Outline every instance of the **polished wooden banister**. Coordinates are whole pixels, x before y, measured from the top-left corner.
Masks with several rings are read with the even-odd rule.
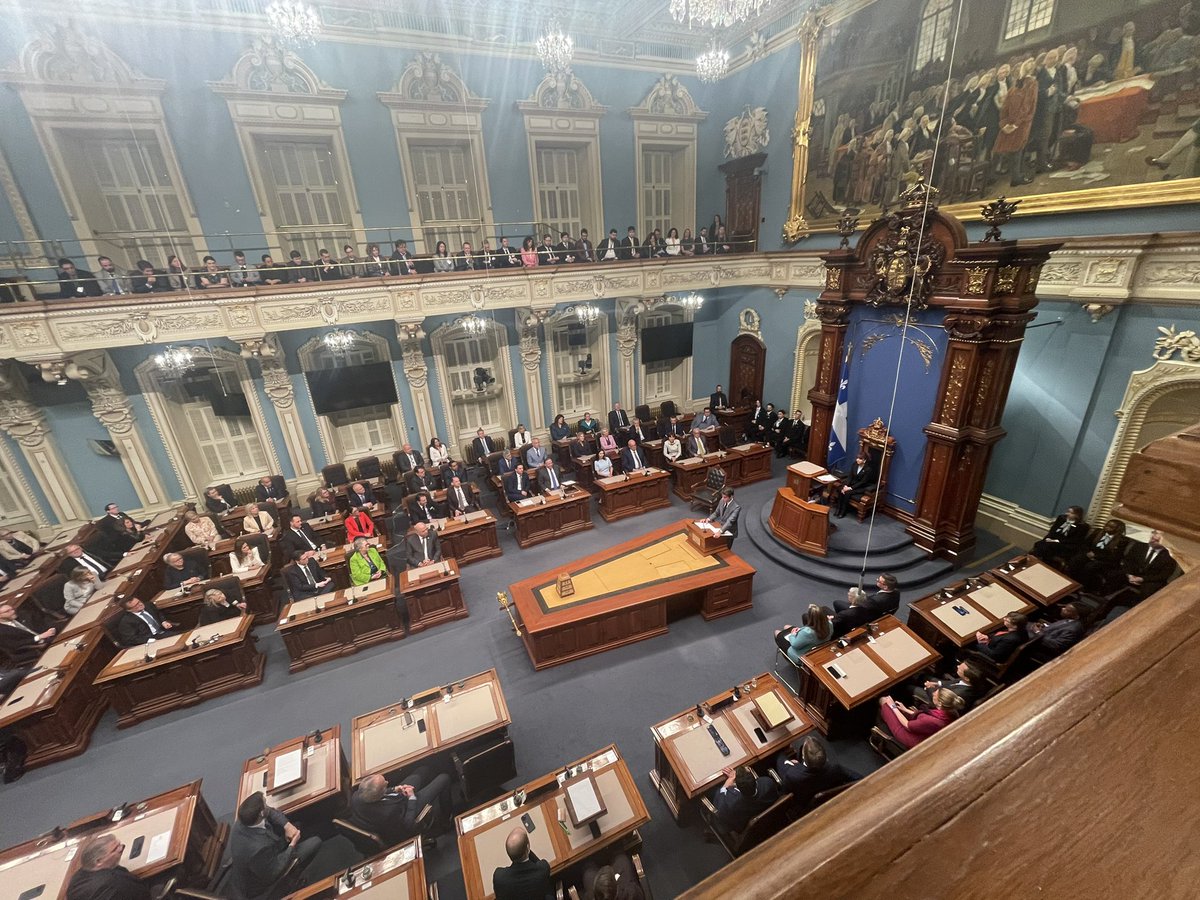
[[[856,785],[683,895],[688,898],[767,900],[807,897],[901,898],[908,897],[1133,897],[1194,897],[1200,873],[1200,768],[1195,765],[1200,727],[1200,709],[1194,701],[1200,664],[1200,571],[1193,571],[956,723]]]

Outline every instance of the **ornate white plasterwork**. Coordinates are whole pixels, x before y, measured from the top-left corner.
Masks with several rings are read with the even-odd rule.
[[[644,233],[654,226],[653,211],[645,207],[644,174],[648,167],[642,162],[646,151],[671,153],[671,211],[673,219],[684,222],[695,221],[697,145],[699,127],[709,114],[699,108],[686,88],[674,75],[663,74],[639,104],[627,111],[634,122],[635,147],[634,168],[636,179],[635,192],[639,230]]]
[[[724,127],[724,137],[725,141],[724,156],[728,159],[736,159],[764,151],[769,142],[768,114],[765,107],[752,107],[747,105],[740,114],[728,120]]]

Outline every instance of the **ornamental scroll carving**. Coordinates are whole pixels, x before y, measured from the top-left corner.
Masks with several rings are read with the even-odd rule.
[[[276,350],[271,355],[262,354],[258,356],[261,369],[264,391],[278,411],[289,409],[295,404],[295,390],[285,364],[283,356],[274,340],[270,339]],[[244,347],[255,342],[242,342]]]
[[[23,377],[13,364],[0,365],[0,428],[24,448],[31,449],[43,446],[50,432],[43,410],[30,401]]]
[[[728,120],[724,127],[724,136],[725,142],[724,153],[725,159],[737,159],[760,152],[765,149],[769,142],[768,114],[765,107],[751,107],[747,105],[740,114]]]
[[[107,353],[102,351],[97,353],[77,356],[66,364],[64,371],[67,376],[80,382],[89,398],[95,418],[113,435],[128,435],[135,429],[136,421],[132,403],[120,384],[120,376]]]
[[[617,331],[617,345],[619,353],[626,358],[632,357],[637,343],[637,322],[635,317],[629,317],[619,323]]]
[[[401,360],[406,379],[412,389],[422,390],[426,387],[428,379],[428,367],[425,361],[422,343],[426,335],[419,323],[397,323],[397,333],[401,346]]]
[[[1178,353],[1181,359],[1188,362],[1200,362],[1200,336],[1193,330],[1177,332],[1176,327],[1173,323],[1169,328],[1161,326],[1157,327],[1161,336],[1156,340],[1152,356],[1157,360],[1165,361],[1172,359]]]

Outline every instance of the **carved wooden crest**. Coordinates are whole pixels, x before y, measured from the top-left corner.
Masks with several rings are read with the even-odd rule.
[[[926,309],[934,278],[947,256],[943,243],[928,236],[919,237],[921,222],[927,218],[924,205],[928,202],[930,211],[937,210],[931,196],[936,190],[919,181],[901,196],[902,207],[886,217],[887,235],[874,248],[870,257],[870,271],[865,301],[874,307],[908,304],[910,297],[914,309]]]

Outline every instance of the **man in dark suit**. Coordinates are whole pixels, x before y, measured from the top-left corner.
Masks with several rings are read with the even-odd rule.
[[[479,506],[470,490],[462,485],[461,480],[457,477],[453,477],[447,491],[446,502],[452,516],[457,517],[468,512],[478,511]]]
[[[564,231],[560,233],[560,241],[555,246],[557,261],[561,264],[572,263],[576,261],[575,244],[569,233]]]
[[[255,492],[257,501],[261,504],[284,499],[288,496],[286,488],[282,493],[277,489],[271,476],[264,476],[256,486]]]
[[[574,243],[574,253],[577,261],[583,263],[591,263],[596,261],[596,259],[593,245],[589,238],[589,234],[587,229],[581,229],[580,238]]]
[[[873,464],[867,456],[861,453],[856,456],[854,464],[848,474],[840,484],[833,486],[834,496],[835,516],[841,518],[846,515],[851,500],[860,498],[866,493],[874,489],[877,482],[877,473]]]
[[[596,248],[596,260],[602,262],[608,262],[615,261],[621,258],[621,243],[619,239],[617,229],[611,228],[608,233],[608,237],[600,241]]]
[[[1162,544],[1162,534],[1157,530],[1153,530],[1150,535],[1147,543],[1132,541],[1122,561],[1122,570],[1128,590],[1133,596],[1135,603],[1148,597],[1166,585],[1176,568],[1176,562],[1170,553]]]
[[[724,409],[729,406],[728,396],[723,389],[722,385],[718,384],[714,392],[710,395],[708,407],[713,410]]]
[[[493,892],[496,900],[548,900],[554,893],[549,862],[538,858],[530,848],[528,834],[523,825],[518,825],[509,832],[505,842],[505,850],[511,861],[509,866],[495,869],[493,875]]]
[[[634,417],[626,433],[628,437],[636,441],[639,446],[645,441],[649,439],[649,435],[644,428],[639,418]]]
[[[874,610],[866,604],[867,596],[865,591],[856,586],[849,589],[845,600],[840,599],[835,602],[834,607],[838,610],[831,619],[833,638],[839,638],[852,630],[872,621],[878,617]]]
[[[770,422],[770,409],[763,407],[760,401],[756,400],[747,426],[746,437],[751,440],[760,441],[765,440],[768,426]]]
[[[518,252],[510,246],[509,239],[505,236],[501,236],[499,241],[495,256],[495,266],[498,268],[517,268],[521,266],[521,261]]]
[[[320,595],[333,590],[332,580],[315,560],[316,552],[310,549],[298,550],[293,557],[295,564],[284,567],[284,576],[293,600]]]
[[[923,686],[914,690],[912,699],[920,706],[929,707],[933,705],[933,693],[940,688],[946,688],[958,695],[964,701],[964,712],[972,708],[986,694],[988,686],[982,671],[976,663],[965,659],[957,665],[954,675],[945,675],[938,679],[928,679],[923,682]]]
[[[781,751],[776,760],[775,770],[781,778],[783,788],[791,792],[801,804],[809,804],[816,794],[857,780],[859,776],[847,770],[835,762],[829,761],[825,747],[815,737],[809,736],[785,750]]]
[[[350,798],[350,817],[352,822],[384,838],[388,846],[403,842],[423,832],[428,833],[441,818],[443,797],[447,799],[451,785],[450,776],[444,773],[433,776],[431,770],[422,766],[391,788],[382,774],[371,775],[361,781]],[[428,805],[434,808],[422,823],[417,821],[421,813]]]
[[[1086,590],[1095,592],[1109,589],[1119,581],[1125,581],[1121,574],[1121,567],[1129,542],[1123,521],[1110,518],[1101,529],[1094,529],[1073,559],[1068,562],[1067,572],[1082,584]]]
[[[151,887],[119,864],[126,846],[114,835],[110,833],[90,838],[84,843],[80,852],[81,866],[72,876],[66,892],[66,900],[151,900]]]
[[[470,242],[463,242],[460,254],[455,255],[453,259],[454,271],[463,271],[474,270],[481,267]]]
[[[34,663],[57,634],[57,629],[51,628],[39,632],[19,620],[15,608],[7,603],[0,603],[0,654],[7,656],[13,666],[22,667]]]
[[[1018,648],[1029,640],[1027,617],[1023,614],[1014,612],[1004,616],[1001,627],[989,634],[977,632],[976,637],[977,643],[974,649],[983,654],[998,664],[1003,664],[1011,658]]]
[[[413,525],[413,532],[405,538],[406,562],[408,568],[415,568],[433,562],[438,562],[442,560],[442,553],[439,539],[436,532],[427,523],[418,521]]]
[[[1036,542],[1031,551],[1032,555],[1044,561],[1062,566],[1066,560],[1076,555],[1087,538],[1088,528],[1084,520],[1084,509],[1079,506],[1069,506],[1065,512],[1056,518],[1043,538]]]
[[[118,642],[125,647],[133,647],[143,645],[150,640],[171,636],[178,633],[177,625],[165,619],[155,605],[148,601],[143,602],[133,595],[122,600],[123,613],[115,621],[115,632]]]
[[[786,437],[790,431],[791,425],[791,421],[787,418],[786,411],[782,410],[778,410],[774,412],[774,417],[770,422],[767,428],[766,434],[766,438],[775,448],[777,452],[781,443]]]
[[[58,263],[58,270],[57,274],[59,285],[58,299],[73,299],[87,297],[97,297],[102,295],[102,291],[92,271],[77,268],[73,261],[67,258],[59,258]]]
[[[356,481],[351,484],[347,492],[347,499],[351,508],[371,507],[375,502],[375,496],[373,490],[370,485],[361,481]]]
[[[295,861],[298,872],[297,883],[305,881],[304,870],[313,861],[321,847],[321,838],[314,836],[304,838],[282,813],[267,806],[262,792],[255,792],[240,804],[230,837],[231,857],[230,885],[236,895],[247,900],[259,900],[269,895],[276,883]]]
[[[809,434],[809,427],[803,420],[802,413],[798,412],[782,437],[776,444],[776,457],[781,458],[787,455],[794,449],[799,448],[803,455],[806,451]]]
[[[746,766],[735,769],[726,767],[721,770],[726,776],[726,780],[713,797],[713,803],[717,811],[718,824],[730,832],[742,832],[753,818],[767,808],[779,798],[779,788],[773,778],[762,776],[756,776],[753,770]]]
[[[421,492],[409,506],[410,516],[414,524],[420,522],[432,524],[438,516],[437,511],[428,493]]]
[[[552,458],[547,458],[540,467],[537,468],[537,479],[540,492],[545,493],[546,491],[559,489],[562,485],[562,475],[557,465]]]
[[[482,428],[478,428],[476,437],[472,442],[473,449],[478,460],[482,464],[484,459],[491,453],[495,451],[495,445],[493,440],[487,436]]]
[[[230,512],[236,507],[237,503],[232,503],[224,496],[220,492],[217,487],[213,486],[205,490],[205,506],[208,511],[215,514],[222,514]]]
[[[413,448],[410,443],[405,443],[396,458],[398,470],[403,476],[415,470],[419,466],[424,465],[424,460],[420,451]]]
[[[890,573],[881,573],[876,580],[877,592],[863,600],[861,605],[865,606],[874,613],[874,618],[884,615],[893,614],[898,610],[900,599],[897,577]],[[838,598],[834,603],[834,609],[839,612],[847,609],[852,605],[850,600]]]
[[[621,463],[624,472],[628,473],[644,469],[648,464],[645,454],[640,449],[636,440],[631,438],[627,441],[627,445],[621,452]]]
[[[116,554],[124,554],[140,540],[143,530],[143,526],[121,511],[118,505],[113,502],[105,506],[105,515],[96,522],[96,526],[108,539],[110,545]]]
[[[312,549],[319,549],[324,545],[311,528],[300,515],[294,515],[290,518],[288,526],[280,535],[281,547],[289,557],[299,550]]]
[[[509,449],[506,448],[501,455],[496,461],[497,472],[502,479],[505,478],[512,473],[520,462],[520,458]]]
[[[628,429],[630,422],[628,415],[619,402],[613,404],[613,408],[608,415],[608,423],[610,432],[615,435]]]
[[[531,488],[528,477],[525,473],[524,465],[518,463],[513,472],[506,476],[503,482],[507,499],[515,502],[530,496]]]
[[[656,424],[656,434],[659,439],[664,439],[672,434],[677,434],[678,418],[673,416],[668,418],[664,417],[660,418]]]
[[[438,489],[436,479],[428,473],[424,465],[418,465],[416,469],[409,475],[407,481],[408,489],[410,493],[428,492],[431,493]]]
[[[641,257],[640,243],[636,233],[635,227],[631,225],[627,229],[627,236],[620,243],[620,259],[627,260],[637,259]]]
[[[729,487],[724,487],[721,493],[721,498],[713,512],[706,520],[718,529],[720,533],[728,538],[728,546],[731,547],[738,533],[738,520],[740,515],[741,507],[734,499],[734,490]]]
[[[689,457],[698,457],[703,456],[713,448],[709,448],[700,429],[694,428],[687,440],[686,445],[686,451]]]
[[[79,544],[71,544],[66,547],[65,555],[58,568],[59,573],[69,576],[76,568],[84,568],[92,572],[96,577],[98,581],[103,581],[110,571],[110,566],[93,554],[87,552]]]
[[[1060,655],[1083,639],[1085,632],[1078,607],[1072,603],[1066,603],[1060,609],[1060,619],[1042,627],[1034,635],[1031,651],[1035,661],[1044,663]]]
[[[189,588],[204,580],[208,574],[199,560],[191,556],[185,557],[178,553],[166,553],[163,558],[164,563],[162,581],[164,589],[171,590],[183,587]]]

